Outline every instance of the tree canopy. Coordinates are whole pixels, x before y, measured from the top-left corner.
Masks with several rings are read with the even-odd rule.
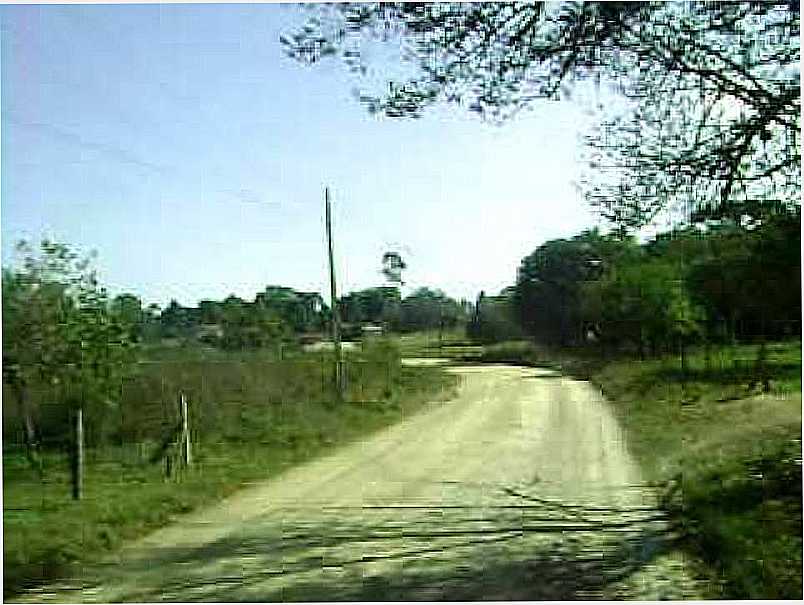
[[[586,149],[588,172],[582,184],[588,200],[619,227],[632,228],[648,223],[661,209],[714,212],[731,205],[755,201],[796,206],[800,197],[800,138],[799,3],[792,2],[550,2],[494,3],[350,3],[316,7],[304,26],[281,39],[289,56],[309,65],[329,56],[339,56],[363,81],[371,72],[363,50],[369,43],[394,41],[400,45],[402,58],[415,70],[380,94],[363,88],[357,94],[371,112],[391,117],[416,117],[436,102],[455,103],[492,120],[505,119],[539,99],[565,99],[583,81],[607,92],[597,96],[598,127],[587,136]]]
[[[20,267],[3,269],[2,279],[3,365],[3,380],[12,390],[21,409],[28,454],[34,462],[38,439],[34,419],[35,412],[30,401],[31,390],[44,388],[51,393],[55,403],[70,409],[98,409],[118,401],[123,378],[134,360],[135,344],[131,332],[133,325],[126,313],[132,309],[128,299],[111,303],[104,288],[100,286],[90,264],[91,258],[82,258],[63,244],[44,241],[38,251],[22,241],[17,250],[24,256]]]

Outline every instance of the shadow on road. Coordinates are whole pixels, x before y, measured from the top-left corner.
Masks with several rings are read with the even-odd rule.
[[[674,548],[672,534],[657,510],[607,507],[557,506],[541,503],[489,507],[391,507],[274,511],[250,524],[251,528],[197,548],[166,548],[126,562],[124,574],[106,568],[104,582],[108,587],[110,578],[120,588],[110,601],[279,601],[556,600],[640,597],[629,593],[628,579]]]

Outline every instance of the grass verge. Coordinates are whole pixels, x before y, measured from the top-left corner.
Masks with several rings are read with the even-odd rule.
[[[593,373],[591,378],[613,403],[628,434],[630,448],[642,464],[649,479],[666,485],[664,504],[682,526],[685,546],[712,567],[721,599],[802,599],[801,342],[770,344],[768,363],[772,391],[761,394],[749,390],[757,346],[729,347],[691,355],[687,372],[681,372],[678,359],[612,363]]]
[[[89,563],[128,540],[170,522],[177,515],[222,498],[251,483],[262,482],[291,466],[310,459],[418,412],[426,403],[449,397],[457,379],[436,368],[400,367],[397,353],[380,348],[365,355],[357,354],[348,362],[349,386],[345,402],[333,403],[330,389],[331,365],[326,358],[310,356],[284,361],[262,362],[258,359],[205,361],[173,359],[169,362],[146,364],[124,393],[124,400],[114,422],[95,423],[92,437],[98,444],[88,450],[84,501],[70,500],[68,455],[61,450],[44,453],[44,475],[40,479],[17,449],[3,452],[4,597],[8,598],[26,587],[67,574],[76,563]],[[166,480],[162,465],[147,463],[161,433],[172,421],[173,401],[178,384],[190,393],[195,465],[179,480]]]
[[[664,486],[663,504],[681,526],[684,546],[707,564],[718,598],[802,599],[801,342],[770,343],[767,348],[766,372],[770,379],[770,393],[750,389],[759,347],[747,345],[703,349],[690,353],[685,371],[681,370],[679,358],[668,357],[643,361],[628,359],[603,360],[595,351],[551,351],[522,341],[488,346],[473,360],[553,367],[597,384],[611,402],[628,434],[629,447],[642,466],[648,480]]]

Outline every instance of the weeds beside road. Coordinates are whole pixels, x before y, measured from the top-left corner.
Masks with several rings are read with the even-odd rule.
[[[80,502],[71,501],[69,485],[69,457],[57,448],[44,454],[44,474],[41,480],[18,449],[3,451],[4,521],[4,596],[12,595],[22,587],[65,574],[71,563],[91,561],[128,540],[170,522],[174,516],[227,496],[247,484],[265,480],[291,466],[349,442],[416,412],[427,402],[450,395],[456,379],[436,368],[401,367],[398,352],[379,346],[349,357],[350,381],[345,403],[334,404],[330,386],[331,358],[303,354],[282,360],[255,355],[206,358],[193,351],[155,356],[127,386],[121,406],[120,422],[111,427],[94,426],[95,447],[88,448],[86,498]],[[179,481],[165,479],[163,466],[147,462],[174,408],[176,389],[186,390],[190,400],[195,465]]]
[[[750,389],[759,345],[746,345],[701,349],[689,356],[687,369],[682,373],[679,359],[671,357],[641,361],[630,358],[605,360],[595,351],[546,351],[526,342],[494,344],[471,357],[477,361],[549,366],[594,382],[608,398],[627,433],[629,448],[641,464],[648,479],[665,487],[664,505],[683,528],[686,546],[709,564],[721,598],[781,598],[798,599],[802,598],[801,413],[801,341],[768,344],[767,370],[771,391],[763,394]]]
[[[252,355],[239,359],[183,359],[179,354],[148,365],[127,397],[138,404],[124,409],[126,445],[90,449],[86,500],[78,505],[69,499],[67,457],[56,452],[46,457],[46,475],[41,483],[19,455],[4,454],[5,594],[27,583],[61,574],[71,561],[88,561],[128,539],[169,522],[174,515],[221,498],[250,483],[262,481],[291,466],[396,421],[454,386],[452,379],[436,367],[403,367],[379,350],[364,359],[353,358],[349,395],[345,404],[333,407],[328,389],[329,358],[300,355],[268,363]],[[720,598],[799,598],[801,594],[801,351],[799,342],[769,344],[767,366],[772,391],[764,395],[748,391],[757,346],[729,347],[691,353],[685,373],[681,373],[678,358],[602,360],[594,351],[548,352],[523,343],[476,347],[453,333],[442,336],[414,335],[402,339],[401,347],[407,355],[457,357],[478,361],[552,366],[591,380],[603,390],[626,433],[629,448],[649,481],[664,487],[663,507],[683,530],[684,546],[706,562]],[[164,481],[161,467],[143,465],[138,448],[151,445],[147,417],[171,398],[177,385],[185,385],[195,406],[196,467],[178,483]]]
[[[565,378],[549,370],[502,366],[454,365],[446,370],[461,377],[457,395],[444,404],[432,405],[390,427],[240,492],[215,506],[207,507],[124,547],[102,564],[83,567],[73,576],[20,595],[19,602],[195,602],[362,601],[650,599],[702,598],[709,594],[686,555],[677,549],[674,531],[629,451],[611,407],[587,383]],[[430,365],[439,361],[427,357],[416,362]]]

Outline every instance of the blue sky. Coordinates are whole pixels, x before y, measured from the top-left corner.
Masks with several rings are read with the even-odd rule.
[[[131,291],[164,306],[172,297],[185,304],[235,294],[250,299],[268,283],[327,293],[323,219],[323,186],[331,186],[335,206],[336,254],[341,292],[381,284],[380,258],[389,245],[404,251],[409,265],[406,291],[419,286],[440,287],[453,296],[473,299],[481,289],[494,293],[513,282],[520,259],[549,238],[569,236],[598,222],[572,184],[578,178],[577,143],[583,113],[570,103],[539,103],[533,110],[501,126],[489,125],[453,107],[438,107],[417,121],[372,118],[350,95],[355,82],[337,61],[306,68],[283,56],[278,37],[304,18],[302,8],[284,5],[2,6],[2,263],[10,263],[15,240],[51,237],[84,251],[97,250],[99,275],[113,292]]]

